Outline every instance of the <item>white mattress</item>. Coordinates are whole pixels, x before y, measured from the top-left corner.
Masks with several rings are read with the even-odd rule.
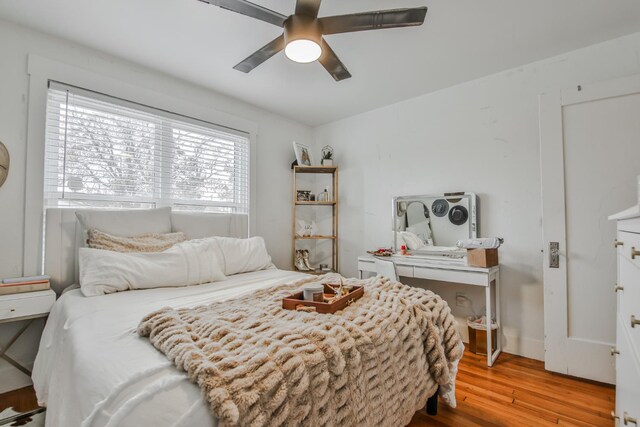
[[[89,298],[83,296],[78,289],[66,292],[54,305],[43,334],[33,373],[34,385],[39,403],[47,407],[46,425],[58,427],[89,426],[154,426],[214,426],[218,423],[210,413],[197,385],[190,382],[183,371],[179,370],[144,338],[139,337],[136,332],[137,325],[146,314],[163,307],[191,307],[232,298],[254,290],[288,282],[303,277],[301,273],[273,269],[231,276],[225,281],[190,287],[130,291]]]

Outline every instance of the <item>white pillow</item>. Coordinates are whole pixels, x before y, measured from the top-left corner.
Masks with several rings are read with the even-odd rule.
[[[248,215],[237,214],[204,213],[171,211],[171,222],[172,232],[184,232],[188,239],[196,239],[205,238],[213,236],[229,236],[246,237],[248,234]]]
[[[421,248],[425,246],[425,242],[421,239],[414,233],[405,231],[400,233],[401,237],[405,242],[409,250],[416,250]]]
[[[173,287],[186,286],[224,280],[225,276],[220,267],[221,261],[216,258],[219,252],[218,243],[213,239],[201,239],[179,243],[164,252],[152,253],[125,253],[89,248],[80,248],[79,255],[81,292],[86,296],[94,296],[132,289],[145,289],[163,287]]]
[[[153,233],[171,233],[171,207],[152,209],[137,209],[119,210],[97,209],[79,209],[74,212],[78,221],[76,228],[75,255],[75,280],[79,280],[79,259],[78,248],[87,247],[88,229],[96,229],[120,237],[125,237]]]
[[[109,234],[121,237],[127,237],[153,233],[169,233],[172,231],[171,224],[171,207],[162,207],[164,208],[148,209],[113,210],[85,209],[76,210],[76,215],[84,232],[90,229],[96,229]]]
[[[223,261],[222,265],[225,275],[232,275],[240,273],[262,270],[273,267],[272,261],[266,249],[265,243],[263,237],[253,237],[245,239],[232,238],[228,237],[213,237],[219,246],[220,252],[220,257]]]

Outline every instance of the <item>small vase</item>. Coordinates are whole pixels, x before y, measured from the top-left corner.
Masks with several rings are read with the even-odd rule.
[[[333,159],[322,159],[321,162],[322,166],[329,166],[329,167],[333,166]]]

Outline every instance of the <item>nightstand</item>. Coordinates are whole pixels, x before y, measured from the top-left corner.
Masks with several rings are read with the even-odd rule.
[[[0,323],[4,323],[27,320],[25,324],[8,342],[4,348],[0,348],[0,358],[4,360],[17,369],[31,377],[31,372],[27,368],[23,366],[6,354],[9,349],[36,319],[47,317],[56,299],[55,291],[49,290],[6,295],[0,296]]]

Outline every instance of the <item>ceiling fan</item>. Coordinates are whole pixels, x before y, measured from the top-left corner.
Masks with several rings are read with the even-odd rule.
[[[386,10],[317,18],[321,0],[297,0],[295,13],[288,17],[245,0],[199,0],[204,2],[285,28],[283,34],[270,42],[233,67],[236,70],[248,73],[283,49],[289,59],[301,63],[308,63],[318,60],[337,82],[351,77],[350,73],[324,39],[323,35],[410,26],[419,26],[424,22],[428,7]]]

